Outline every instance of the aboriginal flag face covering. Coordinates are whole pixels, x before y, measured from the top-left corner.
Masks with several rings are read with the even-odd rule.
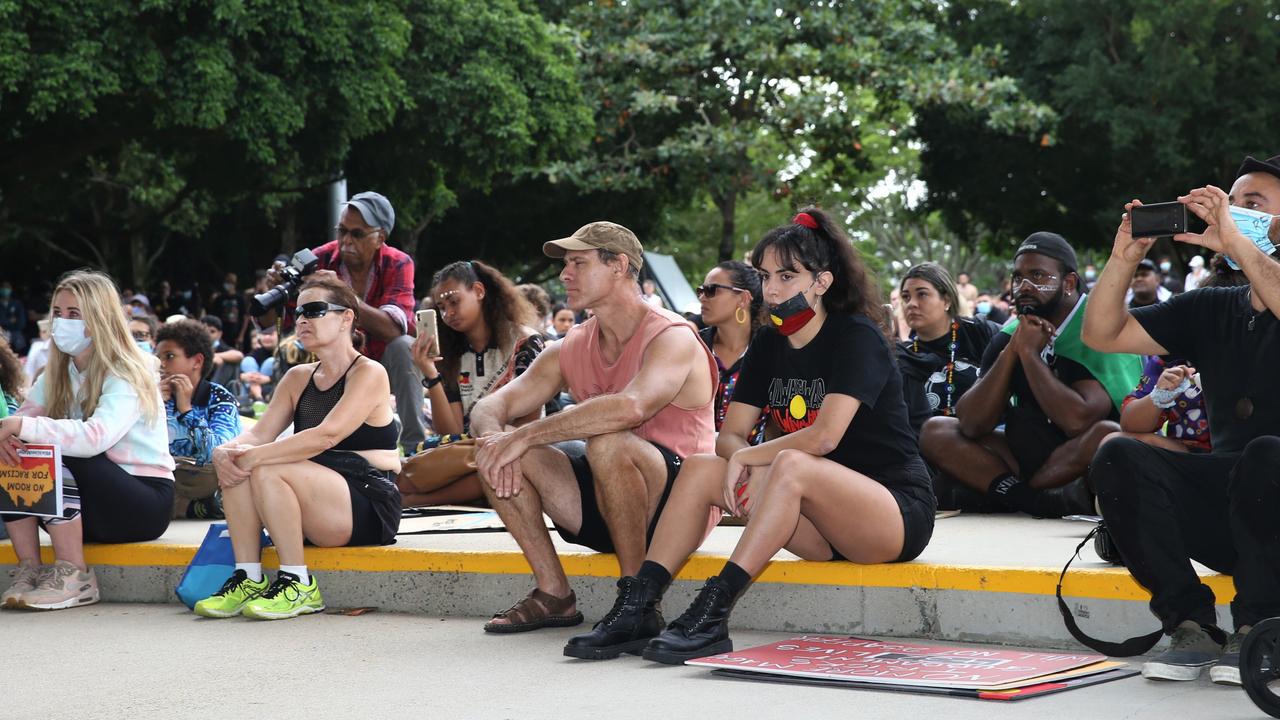
[[[803,291],[784,302],[775,306],[770,306],[770,317],[778,332],[784,336],[792,335],[804,327],[815,315],[815,310],[809,305]]]

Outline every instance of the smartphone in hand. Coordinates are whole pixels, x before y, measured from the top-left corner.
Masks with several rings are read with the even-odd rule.
[[[415,317],[417,328],[417,335],[420,339],[425,336],[431,343],[431,353],[434,357],[439,354],[439,344],[437,330],[437,314],[435,309],[427,309],[417,311]]]

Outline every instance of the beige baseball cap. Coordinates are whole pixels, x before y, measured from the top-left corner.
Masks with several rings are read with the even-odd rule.
[[[583,226],[569,237],[547,242],[543,245],[544,254],[553,258],[563,258],[567,251],[579,251],[597,249],[603,250],[628,257],[632,266],[639,270],[643,265],[643,249],[636,235],[624,226],[606,221],[598,221]]]

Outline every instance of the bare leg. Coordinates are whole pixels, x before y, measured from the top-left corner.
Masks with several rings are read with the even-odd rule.
[[[425,507],[445,505],[481,503],[485,498],[478,473],[472,473],[450,483],[429,491],[423,491],[407,486],[407,483],[399,483],[402,496],[402,507]]]
[[[1189,449],[1184,443],[1176,439],[1152,433],[1135,433],[1122,431],[1107,434],[1098,447],[1116,438],[1131,438],[1138,441],[1158,448],[1175,452],[1188,453]]]
[[[261,559],[261,533],[263,525],[253,497],[252,478],[234,486],[223,488],[223,507],[233,548],[233,553],[237,563],[258,563]]]
[[[793,450],[784,450],[778,454],[771,467],[769,481],[730,560],[755,577],[782,546],[794,547],[804,555],[813,554],[829,559],[832,545],[853,562],[880,563],[896,559],[901,552],[904,540],[904,528],[899,508],[891,493],[878,482],[829,460]]]
[[[11,541],[19,563],[40,565],[39,527],[37,519],[33,517],[27,517],[22,519],[5,522],[5,527]]]
[[[571,589],[543,519],[544,511],[560,526],[574,534],[582,527],[581,498],[572,468],[566,455],[553,447],[539,447],[531,450],[520,459],[525,481],[521,493],[509,498],[497,498],[488,483],[482,481],[481,485],[486,497],[522,550],[533,571],[537,588],[556,597],[566,597]]]
[[[342,546],[349,541],[352,533],[351,502],[346,482],[337,472],[305,460],[300,463],[265,465],[255,468],[249,482],[252,486],[255,505],[269,531],[282,565],[305,565],[304,536],[319,546]]]
[[[724,504],[724,485],[727,461],[713,454],[691,456],[683,464],[656,530],[646,558],[661,565],[674,575],[701,543],[707,526],[709,509],[714,505],[730,511]]]
[[[1079,435],[1068,440],[1054,450],[1044,464],[1028,481],[1031,488],[1041,490],[1060,487],[1086,474],[1098,447],[1107,436],[1119,430],[1119,425],[1115,422],[1103,420],[1095,424]]]
[[[78,567],[82,571],[87,571],[83,550],[83,525],[80,515],[73,520],[65,523],[47,525],[46,531],[50,535],[53,546],[55,557]]]
[[[667,482],[667,468],[660,451],[651,444],[628,431],[591,437],[587,442],[587,457],[591,467],[600,512],[608,528],[623,576],[635,575],[644,559],[647,542],[647,528]]]
[[[959,421],[952,417],[936,417],[928,420],[922,428],[920,440],[921,455],[948,477],[984,494],[993,479],[1010,472],[1016,473],[1018,468],[1007,446],[1002,433],[998,431],[977,440],[966,437],[960,431]]]

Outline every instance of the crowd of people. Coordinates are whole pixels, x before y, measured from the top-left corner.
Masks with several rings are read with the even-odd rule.
[[[590,630],[567,641],[565,655],[600,660],[631,652],[668,664],[728,650],[731,609],[779,549],[813,561],[906,562],[919,556],[931,539],[937,509],[1024,513],[1042,518],[1101,512],[1127,568],[1147,589],[1172,646],[1143,665],[1147,677],[1186,681],[1211,664],[1214,680],[1238,684],[1240,640],[1256,621],[1280,614],[1280,531],[1271,519],[1280,502],[1272,469],[1280,460],[1280,419],[1263,369],[1280,356],[1280,264],[1263,250],[1280,236],[1280,223],[1246,226],[1240,210],[1280,215],[1280,158],[1244,161],[1228,193],[1208,185],[1177,199],[1208,228],[1172,238],[1198,250],[1183,276],[1168,258],[1147,259],[1156,238],[1130,234],[1137,199],[1125,204],[1108,262],[1082,268],[1069,240],[1048,230],[1027,235],[1009,259],[1008,281],[989,293],[934,262],[908,268],[887,297],[833,215],[808,207],[761,237],[748,258],[711,267],[696,289],[698,312],[669,311],[644,273],[645,253],[635,233],[613,222],[592,222],[540,249],[562,263],[563,299],[511,280],[481,259],[460,260],[437,270],[424,297],[415,298],[413,259],[385,243],[396,217],[387,197],[361,192],[344,204],[333,241],[313,249],[317,262],[288,303],[253,318],[232,274],[209,302],[160,290],[156,303],[94,271],[69,272],[43,300],[17,301],[8,282],[0,284],[0,316],[9,339],[0,349],[0,460],[12,463],[23,443],[56,443],[63,451],[66,505],[62,518],[4,517],[19,563],[3,599],[5,608],[58,609],[97,602],[100,594],[82,542],[129,542],[158,538],[172,518],[226,517],[237,562],[232,577],[194,610],[207,617],[287,618],[324,609],[319,583],[307,567],[305,547],[393,543],[404,507],[478,503],[494,508],[532,566],[534,589],[483,625],[492,634],[579,625],[584,619],[543,517],[565,541],[616,555],[621,569],[615,605]],[[667,623],[659,604],[674,575],[725,514],[746,525],[728,561],[677,618]],[[1217,627],[1212,591],[1195,575],[1192,559],[1236,578],[1232,631]],[[282,563],[274,581],[265,577],[259,556],[265,527]],[[282,278],[282,262],[261,273],[253,291],[262,292]],[[39,529],[51,536],[56,561],[40,564]]]

